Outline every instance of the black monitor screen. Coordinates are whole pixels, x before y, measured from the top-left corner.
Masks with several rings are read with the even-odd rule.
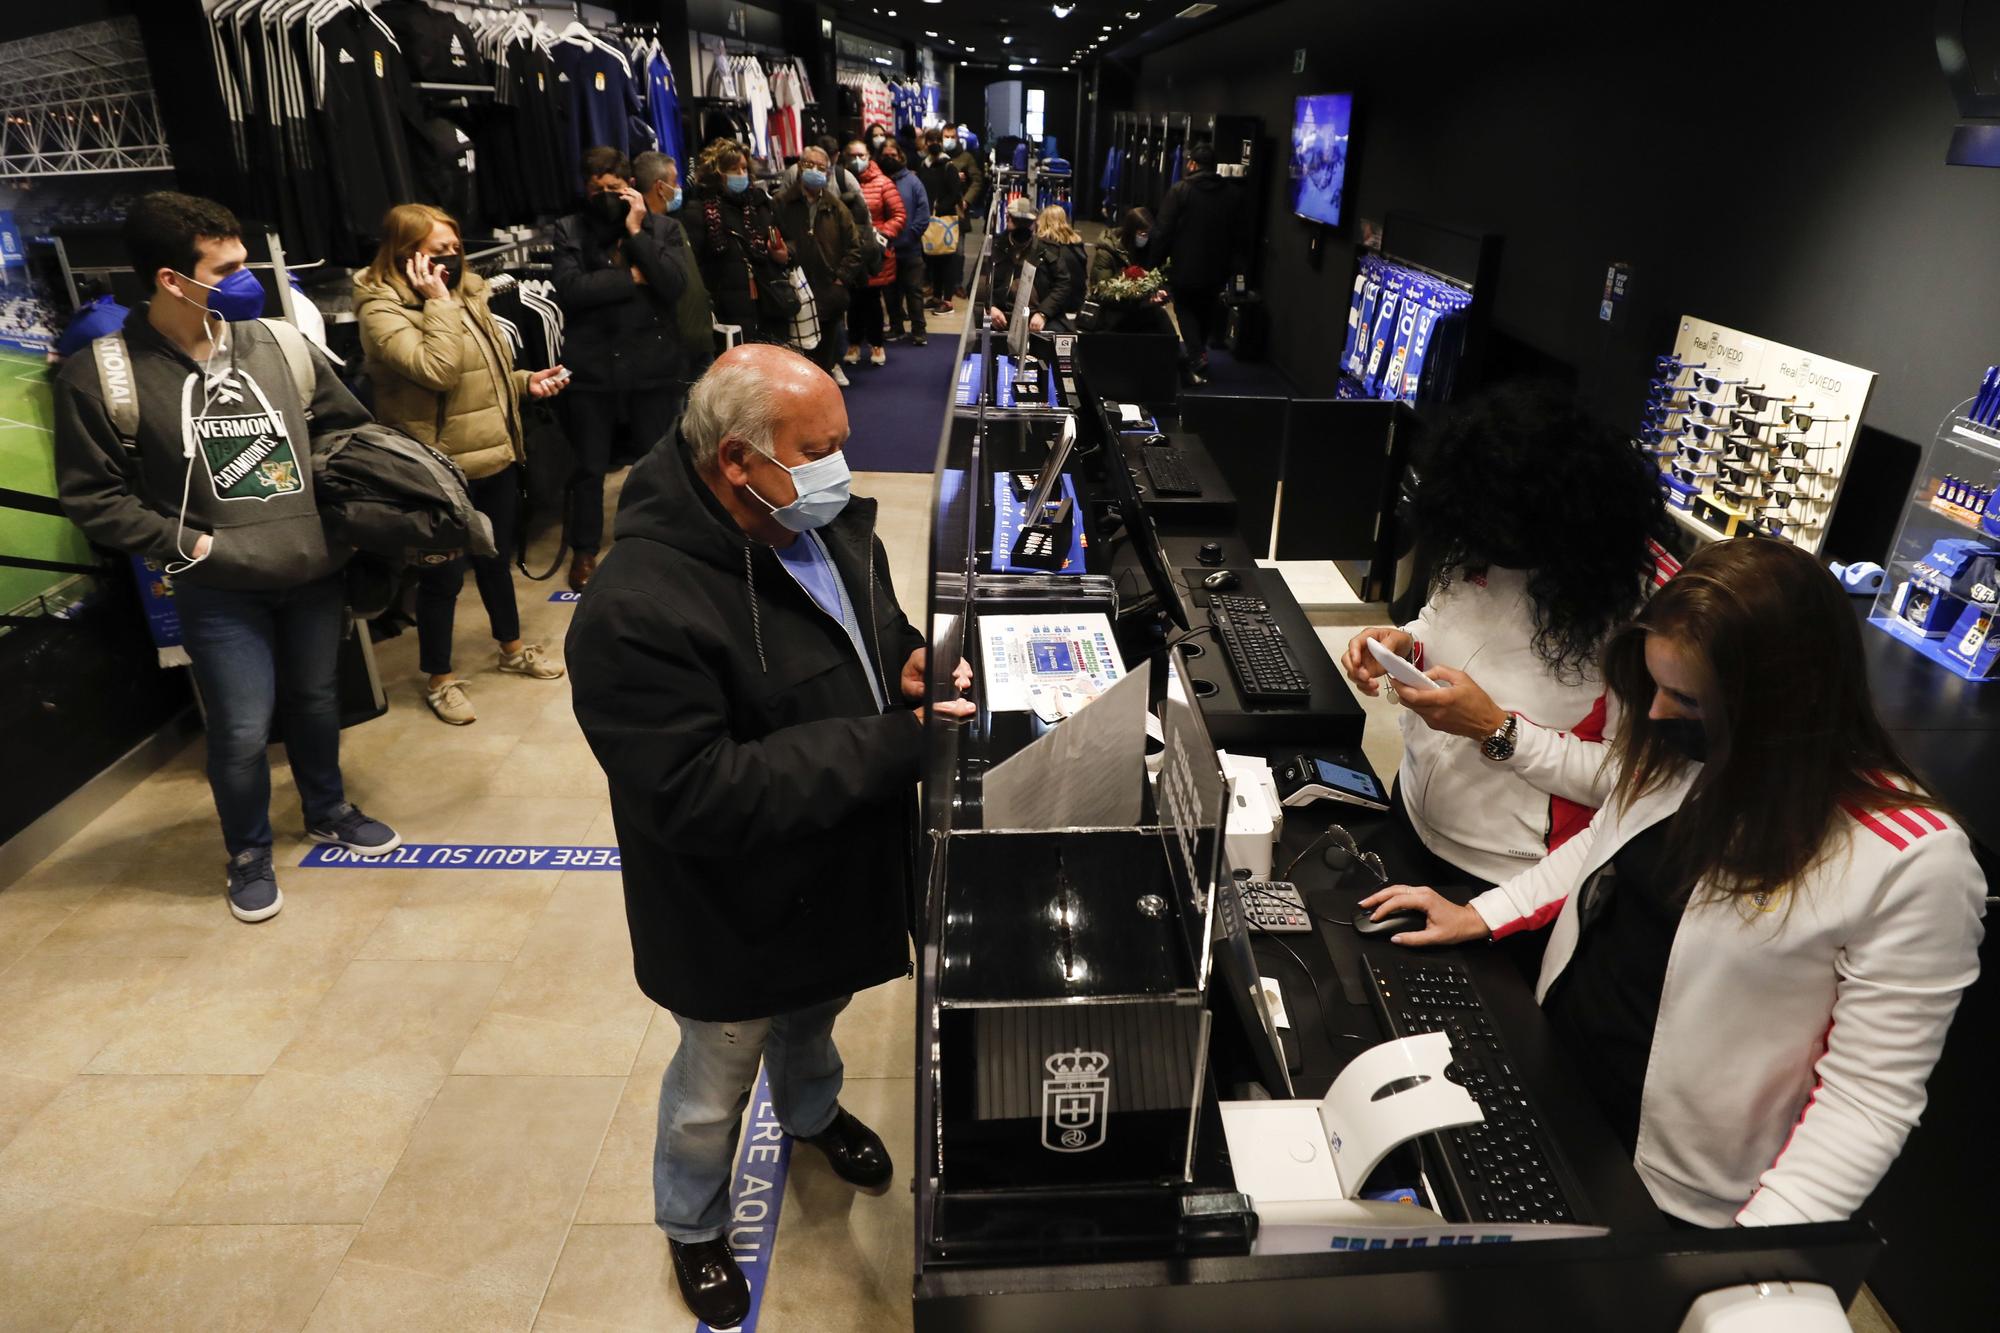
[[[1104,399],[1092,393],[1097,402],[1093,413],[1103,440],[1102,456],[1113,495],[1129,540],[1152,592],[1164,612],[1180,630],[1188,630],[1190,625],[1171,576],[1170,567],[1151,518],[1120,448],[1116,425],[1107,414]]]

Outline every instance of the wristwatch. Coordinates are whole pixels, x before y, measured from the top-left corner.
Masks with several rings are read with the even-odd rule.
[[[1515,751],[1518,720],[1518,716],[1510,713],[1504,723],[1479,744],[1485,758],[1497,762],[1503,762],[1511,758]]]

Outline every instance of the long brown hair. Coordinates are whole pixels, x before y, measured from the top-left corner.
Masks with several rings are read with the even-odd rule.
[[[1892,786],[1891,777],[1917,785],[1872,708],[1858,623],[1845,593],[1814,557],[1782,541],[1744,538],[1713,543],[1696,553],[1604,650],[1604,676],[1623,709],[1612,754],[1620,774],[1611,802],[1626,804],[1669,783],[1688,767],[1648,715],[1656,688],[1643,656],[1648,636],[1670,637],[1696,667],[1708,758],[1667,839],[1670,872],[1683,887],[1700,884],[1720,898],[1777,894],[1800,879],[1831,848],[1830,832],[1851,813],[1937,803]]]
[[[440,222],[462,237],[459,222],[447,213],[428,204],[411,203],[392,206],[383,218],[381,245],[366,271],[369,278],[378,283],[390,284],[395,277],[402,276],[401,266],[428,238],[434,226]]]

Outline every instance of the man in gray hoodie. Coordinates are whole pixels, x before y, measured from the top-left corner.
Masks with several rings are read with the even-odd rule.
[[[340,770],[336,667],[344,603],[341,571],[351,551],[328,547],[313,489],[313,454],[325,439],[370,420],[319,353],[302,343],[294,352],[309,357],[314,388],[305,402],[278,336],[258,320],[266,300],[230,211],[211,201],[169,191],[140,197],[125,220],[124,236],[135,270],[151,287],[151,299],[131,311],[119,340],[107,338],[66,362],[54,386],[59,494],[65,511],[95,544],[165,563],[208,728],[207,770],[228,854],[228,902],[233,915],[246,922],[269,919],[283,906],[272,863],[267,747],[276,713],[312,840],[373,856],[394,851],[401,838],[346,800]]]

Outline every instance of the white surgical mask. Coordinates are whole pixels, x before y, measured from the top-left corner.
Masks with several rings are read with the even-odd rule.
[[[803,532],[822,527],[834,520],[845,508],[850,498],[851,472],[843,452],[837,451],[825,457],[793,468],[777,463],[791,474],[797,497],[788,505],[776,506],[750,486],[750,493],[767,506],[778,523],[793,532]]]

